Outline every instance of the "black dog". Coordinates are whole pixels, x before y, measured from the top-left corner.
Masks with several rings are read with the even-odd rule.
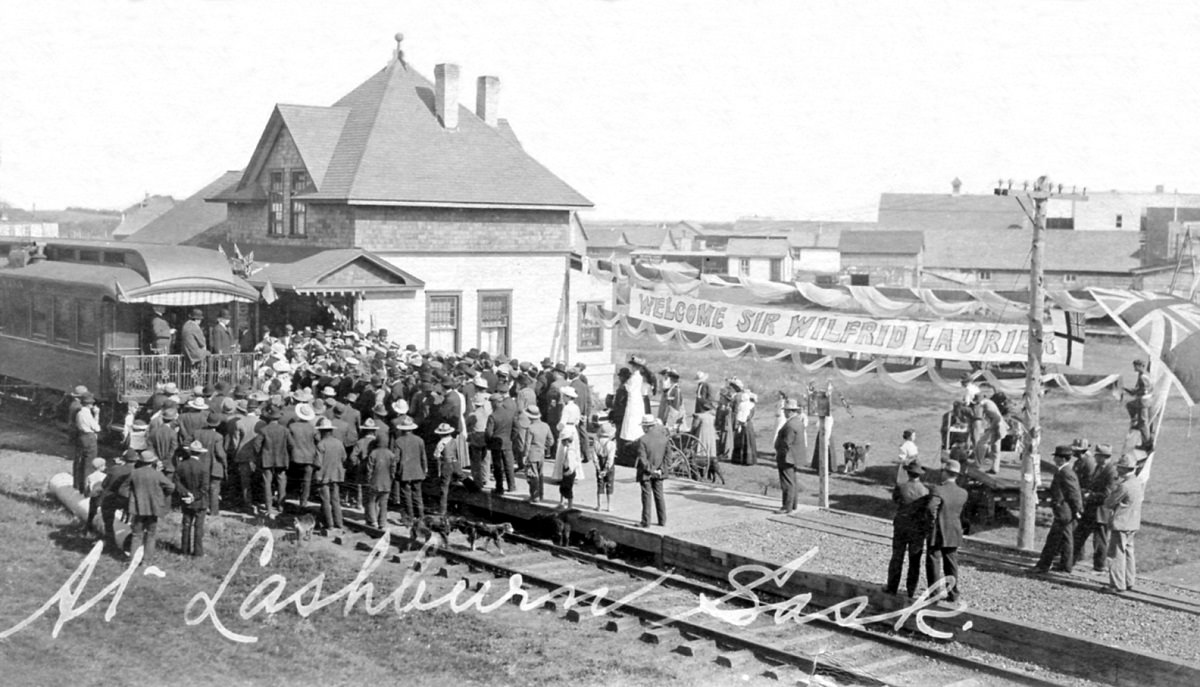
[[[464,518],[453,516],[442,516],[428,515],[414,521],[411,527],[410,538],[414,548],[422,544],[427,543],[436,535],[440,538],[442,546],[449,546],[448,537],[456,529],[461,529]]]
[[[539,537],[548,538],[556,545],[565,547],[569,545],[571,533],[571,517],[581,512],[578,509],[571,509],[550,513],[537,514],[531,520],[532,526]]]
[[[500,555],[505,556],[501,543],[502,536],[513,533],[513,526],[507,522],[495,524],[467,521],[463,521],[456,527],[466,534],[470,545],[471,551],[475,551],[476,540],[484,540],[483,550],[486,551],[489,545],[494,543]]]
[[[614,541],[601,534],[593,527],[588,532],[584,540],[585,547],[598,554],[602,554],[611,559],[615,556],[619,545]]]

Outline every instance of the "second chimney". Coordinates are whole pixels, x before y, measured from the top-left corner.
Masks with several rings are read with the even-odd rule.
[[[458,122],[458,112],[459,68],[457,64],[443,64],[435,65],[435,104],[436,114],[445,129],[456,129]]]
[[[477,80],[476,105],[476,115],[488,125],[495,127],[498,121],[498,97],[500,89],[500,83],[498,77],[492,76],[480,76]]]

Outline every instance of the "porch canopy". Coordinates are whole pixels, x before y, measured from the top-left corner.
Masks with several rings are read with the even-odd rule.
[[[263,289],[269,282],[275,290],[289,291],[301,295],[324,296],[348,296],[415,291],[424,287],[424,282],[371,252],[358,248],[324,250],[292,262],[268,263],[249,278],[249,283]]]

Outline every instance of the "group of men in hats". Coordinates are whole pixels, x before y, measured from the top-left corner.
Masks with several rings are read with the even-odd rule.
[[[925,468],[915,459],[903,465],[907,479],[898,482],[893,489],[892,498],[898,507],[893,518],[893,543],[884,592],[893,595],[898,594],[905,561],[909,567],[904,579],[906,596],[915,597],[919,581],[922,557],[925,561],[926,583],[931,587],[940,580],[946,579],[946,599],[952,603],[961,596],[957,550],[962,544],[964,533],[962,519],[968,493],[957,483],[962,464],[953,458],[943,461],[940,478],[930,485],[924,482]]]
[[[1121,593],[1134,588],[1136,581],[1136,559],[1134,538],[1140,526],[1144,484],[1136,474],[1139,460],[1134,450],[1113,461],[1111,444],[1098,444],[1093,448],[1086,439],[1077,439],[1072,444],[1056,446],[1053,456],[1056,472],[1050,487],[1050,497],[1053,520],[1034,572],[1046,575],[1057,562],[1056,571],[1071,573],[1076,562],[1082,559],[1088,536],[1093,540],[1093,571],[1098,574],[1107,574],[1110,582],[1105,591]]]

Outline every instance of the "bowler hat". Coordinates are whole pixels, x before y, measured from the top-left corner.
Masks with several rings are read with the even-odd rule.
[[[172,421],[178,418],[178,408],[174,406],[168,406],[163,408],[161,417],[165,421]]]
[[[138,454],[137,463],[140,464],[147,464],[155,462],[158,458],[157,454],[151,449],[148,448],[143,450]]]
[[[1060,457],[1070,458],[1075,456],[1075,452],[1071,445],[1058,445],[1054,450],[1053,456]]]
[[[1111,444],[1103,443],[1098,443],[1094,448],[1094,453],[1096,457],[1104,456],[1105,457],[1112,457],[1112,448]]]
[[[222,415],[218,413],[211,413],[211,411],[207,417],[206,423],[207,427],[211,428],[215,428],[220,426],[222,419]]]
[[[77,397],[79,397],[89,393],[89,391],[87,387],[83,385],[77,385],[74,389],[71,395]]]
[[[918,460],[915,459],[905,464],[904,467],[905,471],[911,474],[918,475],[924,474],[925,470]]]
[[[190,312],[190,319],[202,319],[204,315],[203,311],[198,308],[193,308]]]
[[[785,411],[800,411],[801,408],[798,402],[794,398],[789,398],[785,403],[782,409]]]

